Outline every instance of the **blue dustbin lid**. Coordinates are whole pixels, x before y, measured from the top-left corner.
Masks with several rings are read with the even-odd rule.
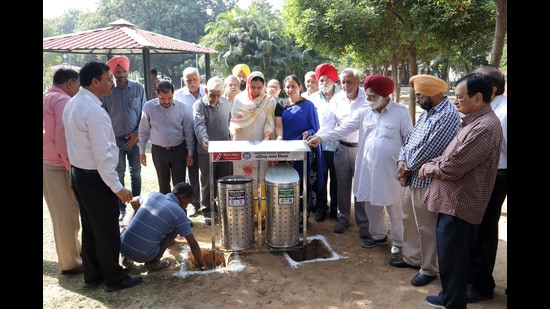
[[[284,164],[278,164],[269,168],[266,173],[265,177],[265,181],[267,182],[281,184],[290,184],[295,183],[299,181],[299,175],[296,170],[292,166]]]

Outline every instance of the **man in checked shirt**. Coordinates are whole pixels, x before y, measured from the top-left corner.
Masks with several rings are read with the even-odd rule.
[[[478,73],[471,73],[459,79],[456,84],[454,104],[462,115],[461,129],[445,149],[441,155],[422,165],[418,173],[420,180],[432,177],[423,201],[429,210],[438,214],[436,226],[436,243],[441,284],[442,288],[438,295],[426,296],[426,302],[433,307],[440,308],[466,309],[468,284],[469,264],[472,246],[478,227],[482,220],[496,179],[503,135],[500,120],[490,106],[493,90],[491,77]]]
[[[410,282],[415,286],[423,286],[435,279],[438,272],[436,248],[436,226],[437,214],[429,211],[422,198],[427,190],[432,177],[421,180],[418,175],[418,171],[423,164],[440,155],[460,129],[460,115],[447,96],[448,84],[443,80],[430,75],[417,75],[410,78],[411,89],[415,92],[416,103],[424,110],[420,116],[414,128],[410,133],[401,148],[397,165],[400,184],[404,186],[402,200],[403,242],[401,258],[389,260],[392,267],[420,269]]]

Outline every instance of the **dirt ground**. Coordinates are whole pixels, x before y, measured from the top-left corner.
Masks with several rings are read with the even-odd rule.
[[[410,281],[417,271],[413,269],[400,269],[389,266],[390,244],[369,249],[362,248],[357,226],[351,225],[344,234],[335,234],[332,230],[336,221],[332,218],[318,224],[310,217],[306,232],[308,237],[320,237],[325,239],[330,251],[339,257],[335,259],[320,259],[294,265],[280,252],[269,252],[270,246],[265,243],[266,234],[262,232],[262,244],[258,244],[258,233],[252,248],[237,251],[240,268],[234,271],[187,272],[186,240],[179,236],[163,257],[172,263],[169,268],[156,272],[148,272],[140,262],[127,269],[130,274],[143,276],[143,283],[133,288],[107,293],[100,287],[90,290],[83,288],[83,275],[62,276],[57,268],[57,261],[46,204],[44,206],[43,308],[50,308],[325,308],[329,309],[346,308],[431,308],[424,300],[427,295],[438,293],[441,288],[439,278],[424,287],[411,286]],[[507,219],[505,205],[501,219],[501,236],[499,242],[499,250],[494,273],[497,285],[494,299],[468,305],[469,309],[486,308],[507,308],[507,297],[503,291],[507,286],[507,241],[506,237]],[[194,233],[201,246],[212,248],[212,228],[201,223],[201,216],[194,218]],[[220,248],[220,231],[217,225],[214,235],[216,248]],[[230,263],[221,268],[229,268]]]

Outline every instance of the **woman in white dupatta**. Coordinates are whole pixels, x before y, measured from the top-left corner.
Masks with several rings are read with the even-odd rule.
[[[256,71],[252,71],[248,77],[247,82],[246,89],[236,95],[231,111],[230,130],[231,140],[243,140],[254,141],[269,140],[273,139],[275,126],[274,113],[276,103],[275,99],[266,93],[266,83],[263,73]],[[258,183],[262,183],[262,196],[265,196],[265,187],[264,180],[265,174],[270,165],[270,161],[260,161],[259,166],[257,161],[235,161],[233,167],[234,175],[245,175],[254,178],[254,191],[256,197]],[[265,216],[265,199],[262,203],[262,215]],[[258,166],[261,168],[258,172]]]

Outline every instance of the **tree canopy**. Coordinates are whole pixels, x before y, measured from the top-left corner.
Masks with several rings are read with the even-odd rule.
[[[96,12],[87,13],[77,10],[70,10],[56,19],[43,19],[43,37],[104,27],[109,23],[120,18],[130,21],[139,28],[213,48],[222,53],[212,59],[212,75],[228,75],[235,64],[246,63],[253,70],[261,70],[267,77],[281,80],[290,73],[300,76],[320,63],[331,62],[340,70],[346,67],[354,67],[366,74],[379,73],[389,75],[398,83],[408,81],[408,76],[420,73],[435,74],[452,83],[451,71],[461,74],[471,71],[477,65],[491,61],[506,64],[506,28],[501,22],[506,20],[507,0],[344,0],[336,1],[314,0],[286,0],[281,12],[274,10],[267,0],[252,0],[248,9],[236,7],[237,0],[197,0],[190,2],[175,0],[152,1],[100,0]],[[184,67],[193,66],[204,69],[204,60],[195,55],[151,55],[151,65],[173,80],[179,80]],[[105,61],[94,55],[70,55],[69,59],[73,64],[80,65],[91,60]],[[63,62],[62,56],[44,52],[44,65],[49,66]],[[131,58],[138,72],[142,62]]]

